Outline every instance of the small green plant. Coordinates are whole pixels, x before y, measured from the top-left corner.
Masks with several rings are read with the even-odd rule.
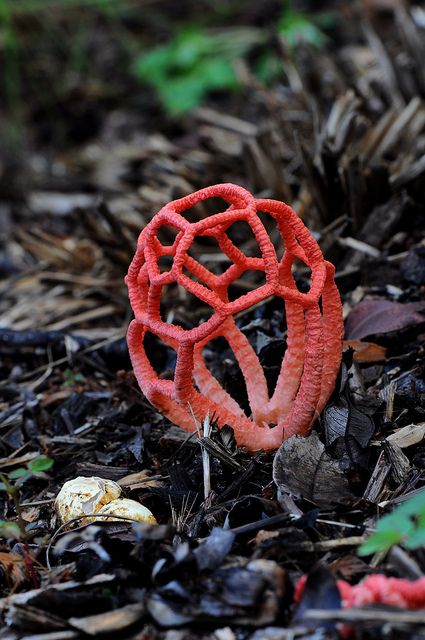
[[[359,555],[363,556],[372,554],[376,552],[387,552],[393,545],[400,544],[409,549],[416,549],[425,545],[425,489],[399,506],[391,513],[382,517],[377,523],[376,530],[358,550]]]
[[[80,372],[77,372],[72,369],[68,368],[63,373],[64,382],[63,385],[65,387],[73,387],[80,383],[84,383],[86,381],[86,377]]]
[[[178,30],[169,42],[139,55],[132,66],[137,77],[155,88],[166,111],[172,115],[182,114],[199,105],[210,92],[216,90],[236,91],[241,85],[235,71],[235,61],[254,50],[258,58],[253,70],[264,82],[273,82],[282,72],[282,60],[270,49],[270,35],[264,30],[247,27],[222,28],[215,30],[207,30],[194,24]],[[291,50],[301,40],[317,47],[322,47],[326,42],[326,37],[321,29],[308,16],[292,10],[285,5],[277,25],[277,31]]]
[[[166,110],[173,115],[181,114],[200,104],[204,97],[212,90],[236,90],[240,84],[234,69],[234,60],[245,53],[254,43],[258,42],[259,34],[256,30],[244,29],[223,29],[216,33],[204,30],[196,26],[190,26],[182,29],[167,43],[139,56],[134,62],[134,73],[141,79],[155,88]]]
[[[318,48],[322,47],[327,43],[327,38],[321,29],[307,16],[301,13],[285,8],[279,21],[277,27],[279,33],[289,48],[294,48],[300,40]]]
[[[5,491],[13,501],[17,516],[17,522],[0,520],[0,536],[20,539],[25,541],[27,536],[26,532],[25,523],[22,517],[18,488],[28,480],[35,477],[45,477],[44,472],[50,469],[55,464],[53,460],[44,455],[39,455],[28,462],[25,467],[19,467],[6,474],[0,472],[0,491]]]

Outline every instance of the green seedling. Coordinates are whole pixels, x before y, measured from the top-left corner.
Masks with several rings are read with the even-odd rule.
[[[363,556],[372,554],[378,552],[386,552],[390,550],[392,546],[399,544],[408,549],[417,549],[425,545],[425,490],[423,490],[399,506],[391,513],[382,517],[378,522],[376,526],[376,530],[358,550],[359,555]]]
[[[35,477],[46,477],[44,473],[53,466],[54,462],[53,460],[44,455],[39,455],[28,462],[25,467],[19,467],[8,473],[0,473],[0,491],[5,491],[13,501],[17,516],[17,522],[0,520],[0,536],[8,538],[20,539],[26,542],[27,534],[25,524],[22,514],[19,498],[19,488],[28,480]]]

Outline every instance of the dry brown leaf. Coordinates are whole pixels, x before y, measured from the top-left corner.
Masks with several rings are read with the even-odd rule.
[[[374,300],[364,300],[355,306],[348,316],[346,323],[345,335],[349,339],[354,339],[361,340],[369,336],[378,335],[399,331],[418,325],[425,323],[425,315],[420,314],[425,311],[425,302],[420,302],[404,303],[404,304],[383,299],[378,299]]]
[[[33,459],[39,455],[37,452],[30,452],[17,457],[13,457],[13,454],[8,457],[0,458],[0,468],[2,471],[6,468],[26,464]]]
[[[106,634],[117,633],[131,626],[141,618],[142,618],[145,612],[145,604],[142,602],[127,605],[121,608],[85,617],[71,617],[68,622],[71,626],[82,631],[90,636],[96,636]]]
[[[0,552],[0,565],[3,576],[2,580],[5,582],[10,591],[14,592],[22,586],[26,580],[26,567],[25,562],[22,556],[12,553]]]
[[[347,479],[340,467],[338,460],[333,459],[326,451],[316,432],[312,432],[309,437],[294,436],[285,441],[279,449],[275,457],[273,469],[273,478],[278,487],[279,493],[287,493],[307,499],[320,506],[327,506],[334,504],[351,495]]]
[[[31,506],[26,508],[22,509],[22,517],[25,522],[30,523],[36,521],[40,516],[40,507],[35,506]]]
[[[154,476],[151,476],[149,471],[144,470],[142,471],[133,473],[125,476],[117,481],[120,486],[125,487],[131,489],[142,489],[155,487],[159,487],[163,484],[162,481],[163,477],[158,475]]]
[[[256,535],[255,538],[255,542],[256,544],[260,544],[263,542],[268,540],[279,536],[281,532],[277,531],[269,531],[261,529]]]
[[[345,350],[349,348],[353,349],[354,353],[353,360],[358,363],[368,363],[379,362],[385,360],[387,349],[384,347],[375,343],[356,340],[343,340],[343,349]]]

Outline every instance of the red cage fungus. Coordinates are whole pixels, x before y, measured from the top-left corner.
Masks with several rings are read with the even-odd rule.
[[[420,578],[415,581],[405,579],[389,577],[382,574],[374,574],[368,576],[354,586],[343,580],[336,581],[340,594],[343,608],[348,608],[379,604],[405,609],[416,610],[425,608],[425,578]],[[298,581],[295,588],[294,601],[299,604],[308,576],[302,576]]]
[[[238,445],[252,451],[277,448],[283,440],[295,434],[306,435],[333,390],[341,359],[343,326],[341,300],[334,281],[334,266],[324,259],[318,244],[292,209],[280,201],[254,198],[247,190],[232,184],[218,184],[169,203],[158,212],[140,234],[137,250],[126,277],[130,300],[135,316],[128,330],[128,345],[135,374],[143,392],[150,402],[173,422],[189,432],[194,430],[193,413],[201,422],[207,414],[214,417],[220,427],[227,424],[233,428]],[[287,346],[274,392],[269,396],[265,374],[254,349],[235,323],[234,314],[263,301],[270,296],[276,296],[284,300],[287,331]],[[251,413],[249,417],[212,374],[205,363],[203,351],[208,342],[221,336],[225,338],[233,351],[244,377]],[[176,282],[211,308],[211,318],[191,329],[164,322],[160,307],[165,287]],[[144,337],[149,331],[177,352],[174,380],[161,379],[153,368],[145,350]],[[201,237],[214,238],[231,264],[222,274],[213,273],[190,254],[191,244]],[[239,221],[247,222],[257,242],[260,257],[249,257],[233,242],[228,233],[229,227]],[[229,203],[225,210],[191,223],[184,215],[187,210],[204,200],[218,197]],[[229,300],[229,287],[247,271],[263,272],[264,284],[234,300]],[[307,294],[299,290],[291,272],[294,259],[300,260],[311,269],[311,286]],[[278,259],[274,245],[258,212],[262,212],[273,218],[284,245],[283,258]],[[174,230],[175,238],[172,244],[164,245],[159,236],[162,227]],[[161,270],[160,261],[165,255],[172,264],[168,271]]]

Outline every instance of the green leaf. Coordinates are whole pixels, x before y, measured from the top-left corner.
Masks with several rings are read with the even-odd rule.
[[[425,546],[425,526],[418,527],[408,538],[404,543],[404,546],[409,549],[417,549]]]
[[[402,538],[399,532],[390,530],[388,531],[382,531],[372,534],[365,543],[364,543],[359,547],[358,552],[360,556],[370,555],[374,553],[388,551],[393,545],[401,542]]]
[[[278,24],[278,30],[290,48],[294,48],[300,40],[304,41],[313,46],[320,48],[326,44],[327,39],[324,33],[306,16],[301,13],[296,12],[286,9]]]
[[[205,56],[213,52],[213,39],[209,37],[198,28],[192,27],[183,30],[178,34],[172,47],[173,55],[173,61],[177,68],[184,69],[191,69]]]
[[[21,533],[18,524],[10,521],[0,520],[0,536],[6,538],[11,538],[18,539],[21,537]]]
[[[2,473],[0,473],[0,489],[4,490],[10,494],[13,493],[14,489],[13,485],[10,483],[8,478],[6,474]]]
[[[258,61],[255,67],[255,74],[261,81],[267,84],[270,84],[283,76],[284,72],[284,69],[282,61],[278,56],[269,52],[267,52],[259,57]]]
[[[15,469],[8,473],[8,478],[11,480],[15,480],[22,477],[23,476],[27,473],[27,469],[23,467],[18,467],[20,468]]]
[[[137,57],[133,66],[133,69],[136,76],[152,85],[157,86],[163,82],[167,75],[168,70],[172,62],[172,53],[168,46],[161,46],[148,53],[144,53]]]
[[[228,88],[236,88],[238,84],[235,74],[230,64],[226,60],[214,59],[203,61],[190,73],[177,77],[171,78],[158,88],[162,101],[169,113],[176,115],[183,113],[197,106],[209,91],[214,90]]]
[[[425,489],[395,508],[393,512],[382,517],[378,522],[376,526],[376,532],[370,536],[366,542],[359,549],[359,555],[365,555],[377,552],[386,552],[395,544],[401,544],[410,549],[419,548],[425,544]]]
[[[54,464],[54,460],[44,455],[40,455],[27,463],[28,469],[34,473],[37,473],[49,470]]]
[[[161,85],[158,89],[162,102],[169,113],[176,115],[183,113],[197,106],[201,101],[205,93],[205,89],[196,77],[189,76],[182,78],[177,78]]]
[[[230,62],[222,58],[216,57],[204,61],[198,65],[195,76],[198,81],[203,87],[205,91],[223,89],[236,89],[239,85],[235,72]]]
[[[234,33],[222,35],[211,35],[195,26],[191,26],[180,31],[168,43],[138,57],[133,67],[135,75],[155,88],[166,110],[173,115],[181,114],[197,106],[210,91],[224,89],[235,90],[239,84],[231,62],[249,46],[239,43]]]

